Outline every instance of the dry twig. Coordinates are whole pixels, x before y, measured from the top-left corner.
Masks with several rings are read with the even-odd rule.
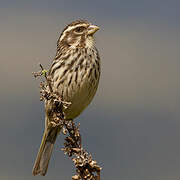
[[[52,104],[53,109],[53,113],[54,121],[48,126],[62,126],[63,128],[63,134],[66,135],[64,144],[64,148],[62,148],[65,154],[72,158],[72,160],[75,165],[77,174],[73,176],[72,177],[73,180],[100,180],[100,174],[101,168],[97,163],[94,159],[93,161],[91,154],[87,153],[87,152],[82,146],[80,131],[79,132],[80,123],[76,126],[74,122],[71,120],[65,120],[63,111],[63,107],[68,109],[68,105],[72,103],[63,101],[62,97],[59,96],[58,93],[53,91],[52,86],[52,80],[48,75],[47,71],[45,70],[41,64],[40,65],[41,71],[37,72],[33,72],[34,78],[43,76],[45,77],[45,81],[41,82],[40,85],[40,100],[43,101],[51,101],[53,105]]]

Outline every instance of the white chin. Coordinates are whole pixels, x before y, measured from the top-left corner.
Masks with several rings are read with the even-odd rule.
[[[94,42],[95,44],[93,36],[89,36],[86,38],[86,42],[85,43],[87,48],[93,48],[94,46]]]

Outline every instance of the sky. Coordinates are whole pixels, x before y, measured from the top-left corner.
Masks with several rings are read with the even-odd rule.
[[[39,147],[44,126],[44,108],[43,103],[39,101],[39,81],[33,78],[32,72],[40,70],[37,63],[41,62],[47,69],[55,56],[57,39],[64,27],[72,21],[78,19],[85,19],[99,26],[100,30],[96,34],[96,45],[100,53],[101,58],[102,72],[98,91],[92,103],[74,122],[81,123],[81,131],[84,147],[89,151],[102,167],[102,179],[143,180],[180,180],[180,174],[180,145],[179,141],[180,137],[180,85],[179,81],[180,73],[180,25],[179,21],[180,13],[180,1],[176,0],[125,0],[99,1],[67,0],[56,0],[6,1],[0,0],[0,85],[0,112],[1,116],[0,125],[1,148],[0,152],[0,179],[5,180],[38,180],[45,179],[63,180],[70,179],[75,172],[71,161],[60,150],[63,145],[63,135],[58,137],[46,177],[33,177],[31,173],[34,160]]]

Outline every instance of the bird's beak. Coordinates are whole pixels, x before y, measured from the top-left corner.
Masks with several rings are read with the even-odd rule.
[[[92,35],[101,28],[97,27],[99,26],[94,25],[90,25],[88,28],[88,35]]]

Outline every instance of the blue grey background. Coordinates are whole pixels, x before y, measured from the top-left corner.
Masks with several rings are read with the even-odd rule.
[[[47,176],[43,177],[33,177],[31,173],[32,167],[39,147],[44,126],[44,106],[39,100],[39,91],[38,87],[39,81],[33,79],[31,72],[38,70],[38,62],[42,63],[45,67],[49,67],[56,51],[56,41],[65,25],[74,20],[82,18],[100,26],[100,31],[96,33],[96,41],[102,60],[102,75],[97,95],[92,103],[76,121],[81,123],[81,131],[83,138],[83,144],[103,168],[102,173],[102,179],[107,180],[111,179],[130,180],[180,180],[180,85],[179,81],[180,73],[179,69],[180,65],[180,1],[176,0],[113,0],[109,1],[59,0],[50,1],[46,0],[17,1],[1,0],[0,5],[0,110],[1,117],[0,124],[0,137],[1,141],[0,152],[0,180],[45,180],[49,179],[58,180],[70,179],[74,172],[74,168],[71,162],[60,150],[63,144],[63,136],[59,137],[56,143]]]

